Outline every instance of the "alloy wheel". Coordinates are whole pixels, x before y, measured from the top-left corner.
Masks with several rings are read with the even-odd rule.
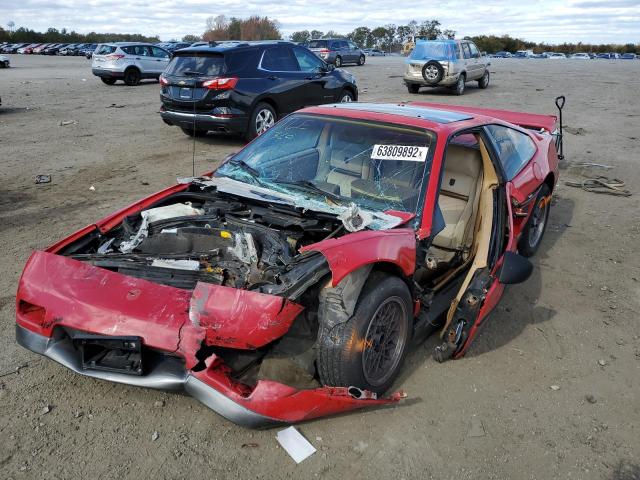
[[[261,109],[256,116],[255,125],[257,134],[260,135],[274,125],[275,121],[274,115],[270,110],[266,109]]]
[[[537,203],[531,217],[531,226],[529,230],[529,246],[534,249],[540,241],[544,232],[545,227],[548,215],[548,204],[549,202],[548,197],[542,197]]]
[[[406,322],[402,319],[407,316],[406,306],[400,297],[393,296],[386,299],[375,312],[366,332],[364,345],[362,366],[365,379],[369,384],[377,386],[384,384],[392,376],[402,357],[406,336]]]

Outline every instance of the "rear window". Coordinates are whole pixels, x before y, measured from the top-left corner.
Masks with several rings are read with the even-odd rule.
[[[313,40],[309,42],[308,47],[309,48],[327,48],[327,41],[325,40]]]
[[[96,51],[95,52],[96,55],[107,55],[112,53],[115,52],[115,51],[117,47],[108,45],[99,45]]]
[[[189,53],[175,56],[168,65],[165,73],[169,75],[183,76],[187,76],[191,75],[196,76],[200,75],[205,76],[217,76],[226,72],[226,67],[224,55],[218,53],[204,52],[198,53]]]
[[[453,43],[437,42],[418,42],[416,45],[410,56],[411,59],[418,60],[451,60],[455,59],[455,51]]]

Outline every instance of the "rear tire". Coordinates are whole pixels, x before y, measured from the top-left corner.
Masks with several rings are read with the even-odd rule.
[[[551,193],[550,189],[547,184],[543,184],[536,199],[534,208],[525,226],[522,231],[518,244],[518,252],[525,257],[529,257],[534,256],[541,244],[547,226],[550,209]]]
[[[317,361],[319,376],[323,385],[348,387],[353,386],[374,392],[380,395],[390,388],[400,371],[408,350],[412,328],[412,299],[406,284],[399,278],[375,271],[367,281],[359,297],[353,316],[346,322],[339,324],[330,331],[331,341],[327,347],[325,342],[320,342]]]
[[[465,90],[466,84],[466,78],[465,74],[460,74],[458,79],[453,89],[454,94],[459,96],[463,95]]]
[[[342,60],[340,56],[337,56],[334,63],[336,68],[340,68],[343,65]]]
[[[414,94],[418,94],[420,89],[420,85],[416,84],[407,84],[407,88],[409,93]]]
[[[246,138],[249,141],[265,132],[269,128],[275,124],[277,118],[276,113],[272,106],[266,103],[261,102],[256,105],[250,117]]]
[[[101,81],[107,85],[114,85],[116,81],[116,79],[114,78],[109,78],[101,77]]]
[[[140,82],[141,76],[140,71],[136,68],[132,67],[125,70],[124,77],[124,83],[129,86],[137,86]]]
[[[478,81],[478,87],[481,89],[485,89],[488,87],[490,80],[490,74],[488,70],[486,70],[483,75]]]

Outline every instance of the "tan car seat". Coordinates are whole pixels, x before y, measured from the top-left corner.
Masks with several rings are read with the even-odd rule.
[[[433,245],[448,250],[458,250],[467,251],[470,247],[473,240],[472,235],[482,183],[482,158],[478,149],[454,144],[450,144],[447,148],[446,152],[443,178],[438,202],[444,218],[446,226],[434,239]]]

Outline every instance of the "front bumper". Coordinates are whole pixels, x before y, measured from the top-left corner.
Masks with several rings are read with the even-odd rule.
[[[93,75],[103,78],[123,78],[124,76],[124,72],[117,71],[101,68],[97,68],[93,67],[92,70]]]
[[[16,340],[21,346],[51,359],[81,375],[134,386],[173,391],[184,391],[227,419],[242,426],[253,428],[259,428],[279,423],[279,421],[254,412],[236,403],[216,390],[195,377],[187,373],[181,361],[174,357],[166,357],[166,360],[153,366],[149,373],[143,376],[137,376],[94,370],[82,370],[79,352],[75,350],[70,339],[66,337],[50,338],[30,331],[16,324]]]
[[[246,131],[248,123],[247,117],[243,116],[236,116],[230,117],[199,113],[192,113],[172,111],[167,110],[162,107],[160,113],[161,117],[165,123],[187,129],[193,129],[195,124],[195,129],[200,130],[217,131],[237,133],[242,133]]]

